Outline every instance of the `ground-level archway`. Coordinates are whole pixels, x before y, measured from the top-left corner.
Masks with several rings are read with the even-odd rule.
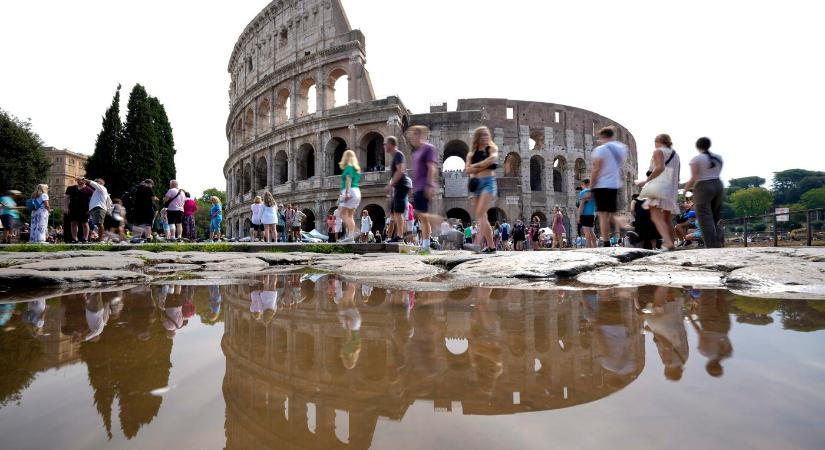
[[[372,231],[383,231],[386,218],[386,214],[384,210],[381,206],[374,204],[370,204],[362,208],[368,212],[368,214],[372,221]],[[356,211],[357,217],[360,217],[360,211]],[[360,222],[359,227],[360,229]]]
[[[541,227],[546,227],[548,226],[547,217],[542,211],[534,211],[530,216],[529,220],[528,225],[533,222],[533,217],[538,217]]]
[[[303,231],[309,232],[316,228],[316,218],[314,212],[310,209],[306,208],[301,210],[306,216],[306,218],[303,223],[302,228]]]
[[[383,171],[385,167],[385,154],[383,145],[384,141],[384,137],[380,134],[376,132],[370,132],[362,138],[361,145],[366,153],[366,163],[364,166],[364,171],[367,172]]]
[[[297,152],[296,171],[296,181],[305,180],[315,176],[315,151],[313,145],[306,143],[299,147]]]
[[[544,159],[540,156],[533,156],[530,160],[530,187],[532,192],[537,192],[544,191]]]
[[[461,208],[454,208],[446,211],[446,217],[449,219],[458,219],[462,221],[462,225],[466,227],[472,223],[470,214],[465,210]]]
[[[283,184],[288,181],[288,160],[286,152],[280,151],[276,153],[274,160],[274,176],[273,185],[275,186]]]
[[[466,161],[466,157],[469,151],[469,147],[464,141],[460,140],[451,140],[444,146],[443,157],[442,161],[445,161],[449,158],[453,156],[459,157],[462,161]]]
[[[493,225],[497,222],[500,224],[504,222],[507,219],[506,214],[502,209],[498,208],[490,208],[487,212],[487,217],[490,224]]]

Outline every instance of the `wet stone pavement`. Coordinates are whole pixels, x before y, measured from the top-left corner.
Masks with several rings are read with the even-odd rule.
[[[434,290],[390,289],[380,283],[320,273],[259,275],[237,283],[180,282],[120,287],[90,287],[64,295],[54,293],[0,306],[0,449],[189,448],[496,448],[627,448],[720,448],[809,449],[825,447],[825,303],[812,299],[767,299],[741,296],[724,289],[690,289],[666,286],[560,289],[467,288]]]

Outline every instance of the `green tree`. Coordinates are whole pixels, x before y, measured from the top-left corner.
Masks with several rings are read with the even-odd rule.
[[[815,189],[812,189],[802,194],[800,202],[806,208],[810,209],[821,208],[825,208],[825,187],[820,187]]]
[[[157,183],[159,179],[159,137],[155,126],[153,113],[147,92],[143,86],[136,84],[130,94],[126,122],[124,126],[123,139],[121,147],[122,151],[118,151],[118,163],[122,170],[122,181],[125,187],[133,186],[144,179],[150,178],[156,181],[157,186],[164,187]]]
[[[772,188],[776,205],[798,203],[802,194],[808,190],[825,185],[825,172],[810,171],[803,169],[790,169],[785,171],[775,172]]]
[[[151,108],[153,120],[158,140],[158,178],[159,186],[168,187],[169,181],[176,178],[175,156],[176,152],[174,144],[173,130],[169,121],[164,107],[156,97],[149,97],[148,100]]]
[[[730,179],[728,184],[727,195],[730,196],[735,192],[739,190],[754,187],[762,187],[766,183],[766,179],[756,176],[750,176],[746,177]]]
[[[199,237],[204,238],[208,238],[211,219],[210,212],[212,205],[210,200],[212,196],[216,196],[221,200],[221,204],[225,209],[226,201],[226,192],[215,188],[210,188],[205,190],[201,196],[197,200],[198,210],[195,216],[196,228]]]
[[[97,136],[94,153],[88,159],[86,165],[86,177],[93,179],[100,177],[105,179],[110,192],[116,197],[128,188],[121,174],[122,166],[118,157],[118,151],[122,138],[123,129],[120,117],[120,93],[121,85],[118,85],[117,90],[109,107],[103,116],[101,132]]]
[[[50,166],[43,149],[43,143],[37,134],[33,132],[30,121],[23,121],[1,109],[0,110],[0,193],[12,189],[21,191],[25,197],[30,196],[37,184],[45,183],[48,172]]]
[[[773,195],[767,189],[759,187],[755,187],[738,190],[731,197],[731,203],[737,216],[750,216],[763,214],[769,211],[773,204]]]

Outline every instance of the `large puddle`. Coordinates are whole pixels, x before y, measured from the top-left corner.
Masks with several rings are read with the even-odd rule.
[[[544,291],[472,289],[441,293],[378,289],[321,275],[282,275],[263,278],[255,286],[152,286],[78,294],[0,306],[0,449],[187,448],[589,448],[824,448],[825,438],[825,302],[741,298],[721,290],[649,288],[590,291]]]

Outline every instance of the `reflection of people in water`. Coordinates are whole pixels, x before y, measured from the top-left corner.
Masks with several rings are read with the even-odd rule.
[[[85,298],[86,319],[89,331],[84,340],[87,341],[97,342],[99,339],[109,319],[110,313],[108,306],[104,301],[101,293],[88,293]]]
[[[500,339],[496,330],[497,315],[489,310],[489,304],[492,288],[473,288],[472,293],[475,303],[468,342],[468,351],[472,367],[475,372],[478,388],[491,400],[498,378],[503,374],[503,353]]]
[[[45,298],[44,298],[31,301],[27,303],[27,309],[23,317],[24,322],[32,326],[32,334],[36,336],[41,335],[45,322],[45,314],[47,306]]]
[[[721,377],[724,371],[720,361],[732,356],[733,350],[728,336],[731,326],[731,321],[723,290],[707,290],[702,292],[698,299],[698,302],[693,304],[693,311],[699,320],[695,320],[691,314],[690,321],[698,335],[698,349],[701,354],[708,358],[706,369],[707,373],[714,377]]]
[[[272,320],[277,312],[278,306],[278,290],[277,277],[266,276],[263,282],[263,290],[257,291],[252,291],[251,296],[252,303],[250,309],[255,320],[262,320],[265,324],[269,324]]]
[[[163,285],[158,298],[158,306],[161,311],[162,326],[166,329],[166,334],[169,339],[174,338],[178,331],[189,323],[185,320],[183,312],[183,305],[185,300],[180,285]]]
[[[632,351],[633,339],[638,333],[632,330],[629,324],[624,323],[622,316],[622,305],[626,302],[616,299],[600,299],[593,303],[586,303],[588,308],[592,308],[588,315],[594,318],[597,332],[597,350],[599,355],[598,359],[603,369],[620,377],[631,375],[636,371],[636,360]]]
[[[361,338],[360,334],[361,322],[361,316],[356,306],[355,301],[356,285],[351,282],[343,282],[336,279],[335,284],[336,294],[335,292],[334,300],[338,308],[338,317],[341,324],[346,331],[346,337],[340,355],[344,367],[349,370],[353,369],[357,365],[361,349]]]
[[[221,309],[222,299],[221,293],[220,286],[216,285],[212,285],[208,287],[209,293],[209,305],[211,313],[208,317],[205,318],[206,322],[212,323],[216,322],[219,318]]]
[[[674,296],[675,289],[665,287],[656,287],[653,293],[653,303],[650,314],[645,317],[646,329],[653,333],[653,340],[656,346],[664,367],[664,374],[667,379],[677,381],[681,379],[689,354],[689,350],[686,331],[684,323],[684,296]]]

